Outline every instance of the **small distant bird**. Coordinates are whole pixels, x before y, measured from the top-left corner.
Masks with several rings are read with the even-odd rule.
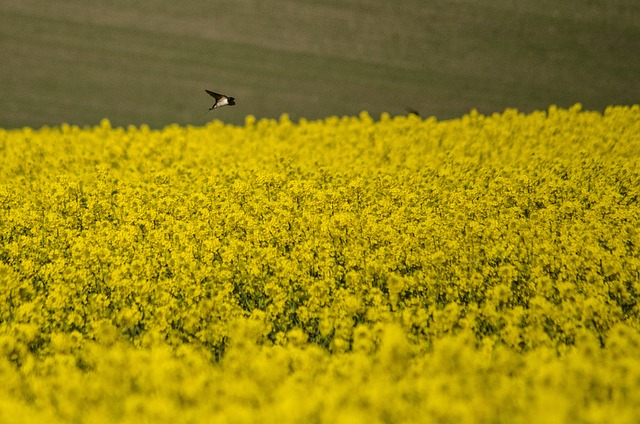
[[[406,107],[405,109],[409,115],[415,115],[419,117],[420,117],[420,113],[417,110],[410,107]]]
[[[209,111],[214,109],[220,107],[228,105],[236,105],[234,97],[232,97],[220,94],[209,90],[205,90],[208,94],[215,98],[215,102],[211,108],[210,107]]]

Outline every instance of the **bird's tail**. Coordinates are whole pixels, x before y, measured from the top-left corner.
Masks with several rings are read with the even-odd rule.
[[[213,109],[208,109],[208,110],[198,116],[198,117],[202,117],[203,116],[212,110]]]

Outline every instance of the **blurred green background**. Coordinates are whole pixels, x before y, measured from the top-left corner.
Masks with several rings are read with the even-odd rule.
[[[260,118],[288,113],[293,120],[303,117],[314,119],[332,115],[355,115],[365,109],[375,117],[382,113],[405,114],[408,107],[441,119],[459,116],[474,108],[483,113],[499,112],[510,106],[525,111],[581,102],[586,109],[602,110],[606,105],[639,103],[640,85],[640,1],[622,0],[441,0],[221,0],[191,1],[147,0],[143,2],[74,0],[0,0],[0,128],[61,124],[95,125],[106,116],[114,125],[143,124],[158,128],[172,123],[201,125],[212,119],[239,124],[250,114]],[[203,89],[207,88],[237,97],[237,105],[216,110],[201,116],[213,102]]]

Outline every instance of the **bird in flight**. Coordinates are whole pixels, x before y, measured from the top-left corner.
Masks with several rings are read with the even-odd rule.
[[[417,110],[410,107],[406,107],[405,109],[409,115],[415,115],[419,117],[420,117],[420,113]]]
[[[209,90],[205,90],[208,94],[215,98],[215,102],[211,108],[210,107],[209,111],[214,109],[220,107],[228,105],[236,105],[234,97],[232,97],[220,94]]]

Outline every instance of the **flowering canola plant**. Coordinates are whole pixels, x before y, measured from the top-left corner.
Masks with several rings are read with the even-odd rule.
[[[640,106],[608,107],[603,113],[584,111],[578,106],[522,114],[513,109],[486,117],[476,112],[448,121],[397,116],[328,118],[321,121],[257,120],[249,115],[242,127],[214,121],[202,127],[113,128],[107,119],[93,129],[67,125],[0,131],[0,423],[258,423],[471,423],[640,423]]]

